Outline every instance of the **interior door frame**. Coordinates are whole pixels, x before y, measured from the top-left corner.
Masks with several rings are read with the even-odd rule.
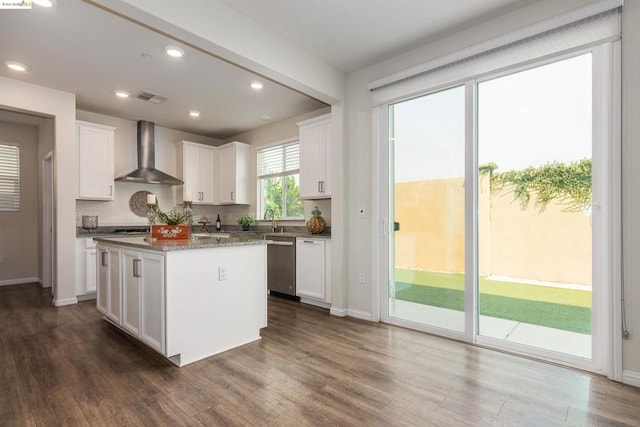
[[[41,286],[47,288],[51,287],[53,290],[54,266],[54,199],[53,150],[45,155],[42,161],[42,191],[41,193],[42,201],[42,273]]]
[[[518,353],[525,352],[538,358],[600,373],[616,381],[622,381],[622,365],[621,304],[622,288],[621,175],[621,64],[620,41],[618,40],[532,62],[521,67],[515,67],[502,74],[509,74],[525,69],[590,52],[594,54],[593,69],[593,137],[608,141],[597,154],[605,164],[601,177],[606,180],[606,186],[595,191],[600,192],[599,200],[594,200],[594,207],[602,211],[603,225],[595,238],[606,247],[598,256],[603,264],[591,281],[602,280],[608,285],[597,296],[603,302],[604,312],[592,312],[592,329],[598,329],[605,341],[593,344],[592,362],[584,364],[575,357],[549,357],[548,352],[530,352],[528,347],[510,346],[505,350]],[[373,271],[374,283],[381,284],[372,293],[373,319],[467,342],[472,344],[496,347],[490,339],[477,339],[477,316],[467,316],[463,334],[431,327],[390,317],[388,309],[389,299],[389,282],[393,277],[391,272],[389,243],[390,235],[393,231],[389,214],[391,197],[390,181],[389,132],[389,106],[399,101],[436,92],[443,88],[433,88],[427,91],[387,102],[372,108],[372,133],[375,150],[372,175],[374,184],[380,191],[374,192],[375,214],[373,224],[374,243],[372,265],[379,267]],[[477,267],[477,176],[469,171],[473,171],[477,164],[477,139],[475,122],[477,104],[475,100],[478,78],[465,81],[467,102],[466,109],[466,136],[465,165],[467,173],[465,203],[472,203],[474,212],[465,214],[465,233],[472,233],[470,238],[465,238],[465,269],[465,311],[477,306],[477,274],[467,274]],[[492,73],[493,79],[500,73]]]

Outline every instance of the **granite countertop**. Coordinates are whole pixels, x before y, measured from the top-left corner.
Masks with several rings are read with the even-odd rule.
[[[262,245],[269,243],[269,240],[265,240],[261,238],[248,238],[196,236],[190,239],[159,239],[151,241],[147,236],[130,236],[126,237],[120,236],[94,236],[95,242],[111,244],[165,252],[169,251],[199,249],[261,244]]]
[[[265,231],[260,229],[246,232],[244,231],[232,229],[218,233],[233,238],[241,239],[245,238],[252,239],[262,239],[266,236],[269,237],[273,236],[309,238],[331,239],[330,231],[326,231],[320,234],[313,234],[307,231],[305,227],[296,227],[293,231],[277,232]],[[120,227],[109,226],[107,227],[101,227],[91,233],[77,226],[76,235],[77,238],[115,237],[129,238],[134,236],[115,232],[115,229],[132,228],[140,229],[140,227],[130,227],[126,226]],[[203,233],[194,227],[192,234],[199,235],[208,234],[215,238],[216,233],[214,230],[207,233]],[[137,234],[135,237],[146,237],[149,232]]]

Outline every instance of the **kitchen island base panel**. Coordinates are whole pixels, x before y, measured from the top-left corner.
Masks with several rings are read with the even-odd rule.
[[[166,354],[173,363],[182,366],[222,352],[260,339],[260,329],[267,327],[266,245],[239,246],[167,252],[166,273]]]

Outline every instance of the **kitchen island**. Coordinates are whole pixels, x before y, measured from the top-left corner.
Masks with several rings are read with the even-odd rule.
[[[156,350],[179,367],[247,343],[260,339],[260,329],[267,326],[266,240],[201,236],[183,240],[161,240],[149,241],[144,236],[132,237],[96,237],[98,278],[97,291],[97,309],[104,315],[104,319]]]

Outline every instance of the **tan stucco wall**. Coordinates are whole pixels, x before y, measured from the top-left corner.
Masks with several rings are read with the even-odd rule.
[[[535,206],[535,195],[524,211],[510,193],[491,195],[488,186],[488,180],[482,178],[478,197],[479,209],[479,270],[481,276],[501,276],[542,281],[591,285],[591,218],[583,213],[563,212],[564,206],[551,203],[541,213]],[[400,222],[401,228],[396,234],[396,266],[404,268],[414,268],[434,271],[464,273],[464,187],[462,178],[447,179],[402,183],[395,184],[396,221]]]

